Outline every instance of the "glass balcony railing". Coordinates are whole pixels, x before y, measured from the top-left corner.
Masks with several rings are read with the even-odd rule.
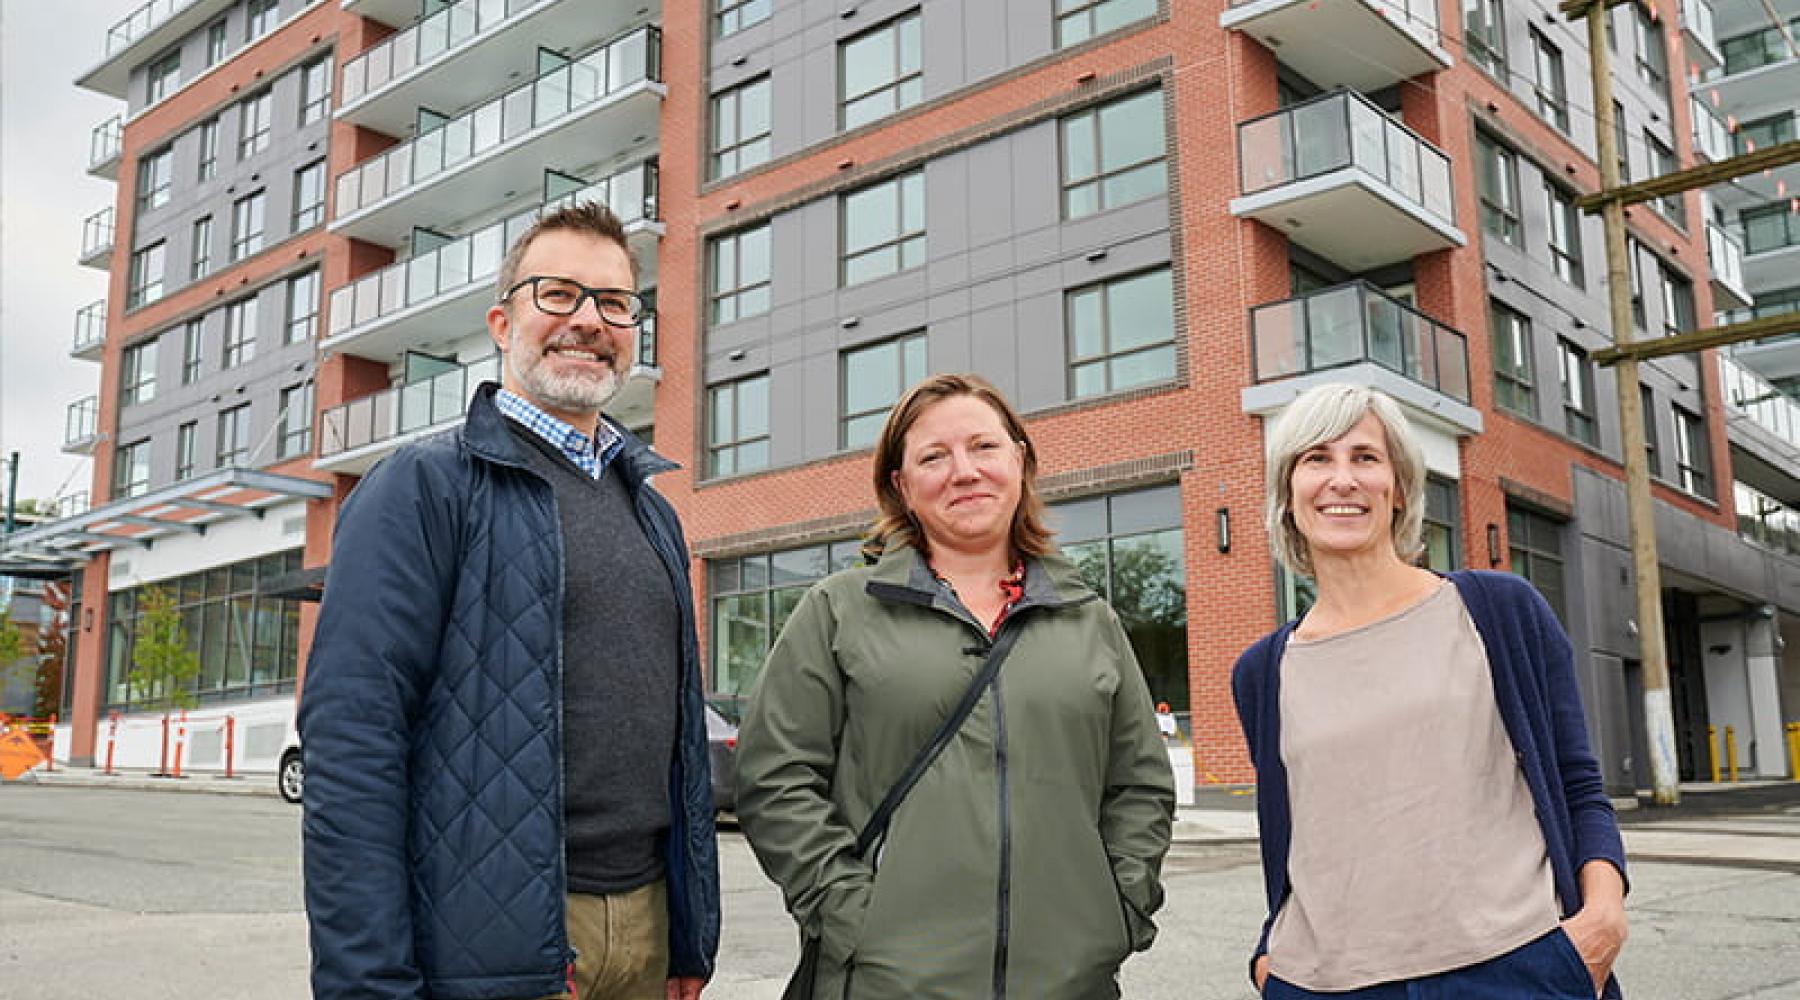
[[[110,251],[114,243],[115,233],[115,210],[110,206],[87,217],[84,222],[81,254],[79,259],[86,260]]]
[[[1708,222],[1707,229],[1709,262],[1713,276],[1717,280],[1733,288],[1744,289],[1743,260],[1743,249],[1740,243],[1719,224]]]
[[[1739,220],[1744,236],[1745,252],[1752,255],[1779,251],[1800,245],[1800,200],[1789,199],[1739,211]]]
[[[590,200],[607,204],[626,225],[657,217],[657,162],[651,159],[603,179],[583,189],[489,225],[434,250],[369,274],[330,293],[327,337],[341,336],[447,293],[492,282],[507,249],[541,214],[567,204]]]
[[[60,519],[74,516],[86,512],[89,508],[89,495],[86,490],[72,492],[57,498],[53,501],[55,516]]]
[[[91,129],[90,143],[89,170],[95,170],[118,159],[122,152],[122,118],[117,114]]]
[[[97,434],[97,396],[88,396],[68,405],[66,413],[64,446],[65,450],[82,447],[92,443]]]
[[[1360,280],[1254,308],[1251,317],[1256,382],[1263,382],[1370,361],[1465,404],[1470,402],[1466,337]]]
[[[499,378],[499,356],[494,355],[413,383],[397,386],[324,410],[319,417],[319,455],[321,459],[387,441],[409,433],[461,418],[473,391],[483,381]]]
[[[1727,127],[1700,96],[1691,93],[1690,102],[1694,149],[1697,153],[1714,162],[1731,157],[1734,153],[1733,144]]]
[[[1705,0],[1680,0],[1681,27],[1710,45],[1715,44],[1714,13],[1712,6]]]
[[[1734,482],[1734,503],[1740,536],[1765,547],[1800,558],[1800,511],[1765,493],[1741,482]]]
[[[106,331],[106,317],[107,303],[104,298],[91,303],[76,312],[72,353],[80,354],[99,347],[104,343]]]
[[[337,177],[335,219],[340,219],[401,193],[413,185],[453,169],[531,131],[588,108],[637,83],[660,80],[660,31],[648,26],[610,42],[569,63],[544,74],[407,143],[391,148]]]
[[[474,37],[492,29],[495,25],[529,9],[545,6],[558,0],[460,0],[439,10],[424,20],[388,37],[344,65],[340,86],[339,107],[346,106]]]
[[[1238,131],[1243,193],[1248,195],[1352,167],[1360,168],[1401,198],[1449,225],[1454,225],[1450,158],[1355,91],[1336,91],[1240,124]]]
[[[124,49],[180,10],[190,5],[195,0],[149,0],[113,25],[108,31],[105,44],[105,53],[108,58]]]
[[[1800,402],[1781,392],[1755,372],[1726,356],[1719,356],[1719,363],[1724,397],[1727,403],[1754,423],[1783,442],[1800,442]]]
[[[1800,17],[1796,17],[1785,26],[1771,24],[1766,28],[1720,40],[1719,45],[1724,61],[1722,76],[1731,76],[1795,58],[1787,43],[1788,32],[1800,33]]]

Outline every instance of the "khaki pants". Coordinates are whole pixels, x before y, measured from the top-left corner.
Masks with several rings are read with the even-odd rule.
[[[569,894],[566,901],[567,925],[571,947],[577,952],[574,1000],[663,1000],[665,996],[668,958],[668,920],[666,884],[660,880],[627,892],[610,895]],[[559,994],[545,1000],[571,1000],[570,994]]]

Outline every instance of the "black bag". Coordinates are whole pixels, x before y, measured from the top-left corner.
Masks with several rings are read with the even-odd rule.
[[[1018,637],[1019,628],[1003,629],[988,651],[982,667],[965,691],[961,699],[925,746],[920,749],[898,781],[888,791],[857,838],[854,852],[857,858],[863,858],[877,840],[883,836],[894,811],[964,723],[986,687],[990,685]],[[820,960],[820,938],[808,936],[802,931],[799,963],[782,994],[782,1000],[814,1000],[814,986]]]

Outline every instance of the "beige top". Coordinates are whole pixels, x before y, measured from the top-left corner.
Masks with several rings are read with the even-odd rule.
[[[1446,583],[1415,605],[1382,620],[1322,639],[1289,641],[1280,668],[1281,755],[1287,769],[1293,831],[1289,859],[1290,893],[1271,928],[1269,950],[1272,974],[1309,990],[1338,991],[1439,973],[1491,959],[1547,933],[1559,924],[1551,867],[1527,785],[1499,716],[1484,647],[1455,587]]]

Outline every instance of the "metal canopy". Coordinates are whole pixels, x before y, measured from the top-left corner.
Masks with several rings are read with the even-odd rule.
[[[238,517],[261,517],[267,507],[295,499],[324,499],[332,495],[332,486],[322,482],[231,466],[134,497],[118,500],[77,515],[19,530],[0,543],[0,575],[63,575],[77,568],[97,554],[126,546],[148,546],[163,537],[204,533],[207,525]]]

